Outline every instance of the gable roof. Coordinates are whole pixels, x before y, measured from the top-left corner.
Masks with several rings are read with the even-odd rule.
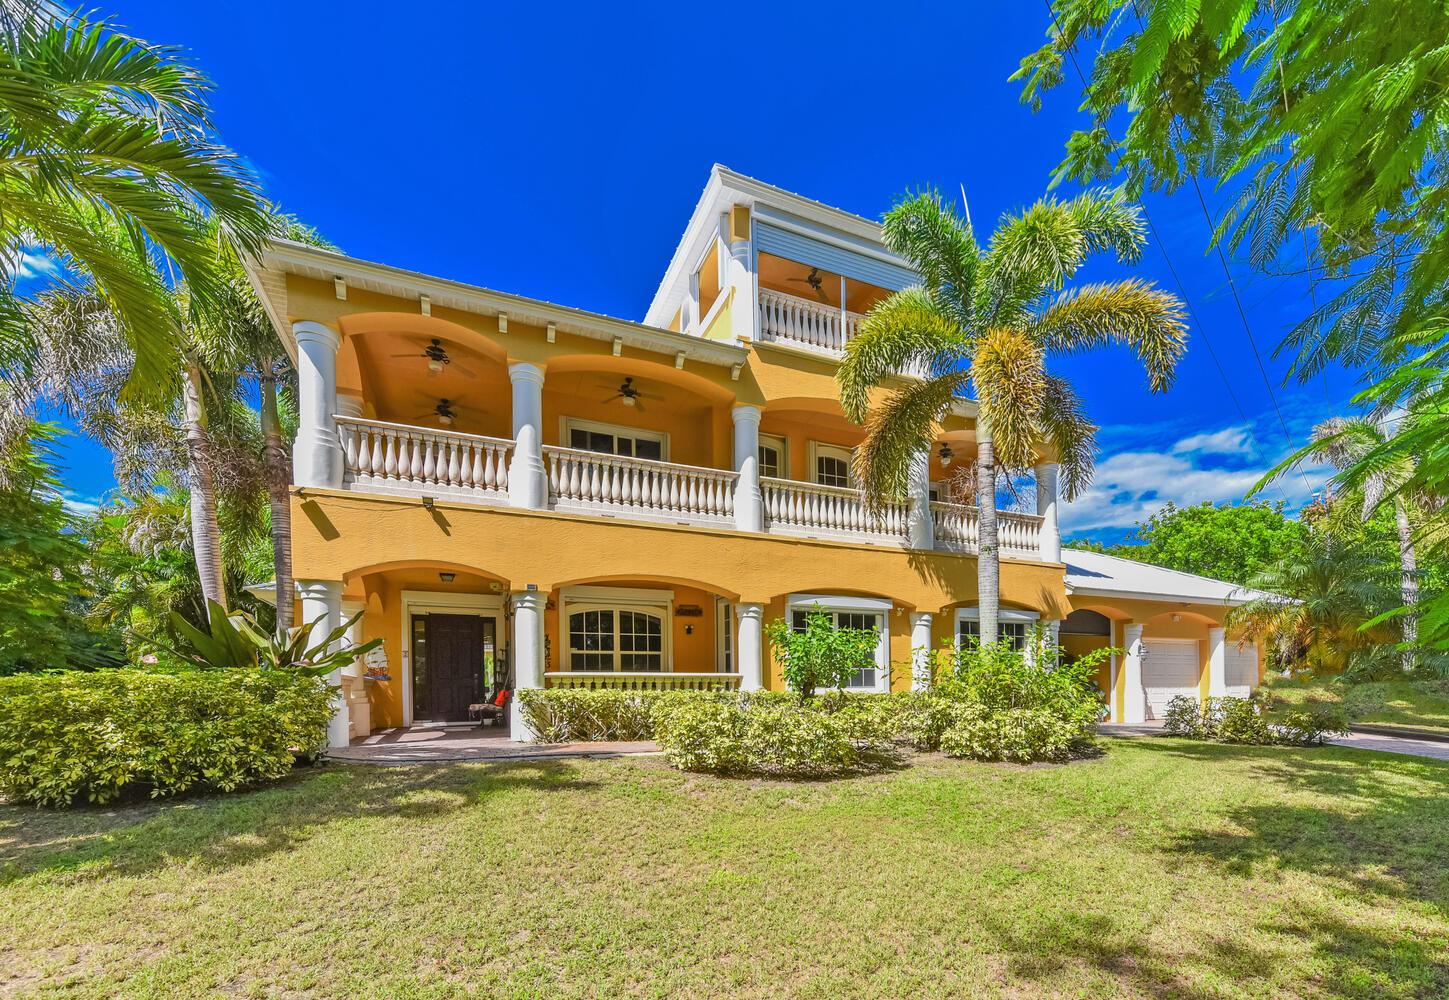
[[[1068,593],[1085,596],[1123,597],[1149,600],[1164,600],[1237,606],[1259,598],[1273,596],[1266,592],[1223,581],[1097,552],[1065,548],[1061,554],[1066,567],[1065,578]]]

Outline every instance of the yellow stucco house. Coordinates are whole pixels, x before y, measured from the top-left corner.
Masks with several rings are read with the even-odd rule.
[[[976,627],[976,513],[965,477],[975,453],[975,404],[958,400],[918,464],[910,499],[869,516],[851,482],[850,457],[863,435],[840,411],[833,377],[841,350],[872,303],[917,280],[904,262],[884,249],[877,224],[715,166],[643,322],[628,321],[286,243],[273,243],[251,267],[251,277],[300,372],[301,425],[294,447],[293,558],[303,619],[348,617],[361,610],[360,638],[382,637],[382,650],[344,675],[333,745],[381,728],[460,719],[497,687],[778,688],[782,683],[761,626],[819,604],[846,624],[880,629],[875,667],[855,676],[859,690],[907,690],[920,650],[960,641]],[[1245,599],[1232,585],[1060,547],[1056,467],[1045,455],[1036,469],[1036,512],[1001,515],[1003,630],[1018,638],[1037,620],[1057,632],[1069,652],[1112,644],[1128,651],[1101,669],[1115,721],[1153,718],[1174,694],[1243,692],[1261,679],[1260,653],[1224,633],[1225,611]]]

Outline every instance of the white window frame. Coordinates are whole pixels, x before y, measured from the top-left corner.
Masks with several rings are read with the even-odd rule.
[[[566,416],[561,418],[561,429],[560,440],[564,447],[571,447],[571,432],[576,429],[591,432],[610,434],[617,438],[643,439],[658,442],[661,448],[661,461],[670,462],[670,435],[666,432],[645,430]]]
[[[557,667],[561,672],[585,675],[607,675],[611,673],[630,672],[617,669],[619,649],[613,651],[616,667],[611,671],[574,671],[572,667],[569,621],[570,614],[591,610],[632,611],[658,615],[662,618],[661,669],[658,673],[670,673],[674,671],[672,638],[674,594],[668,590],[590,586],[568,587],[561,590],[558,604],[558,631],[560,650]],[[616,616],[615,627],[617,636],[618,623]],[[638,671],[642,673],[656,673],[652,671]]]
[[[1027,639],[1029,639],[1031,625],[1041,620],[1040,612],[1009,608],[998,608],[998,623],[1026,623]],[[962,621],[980,621],[980,608],[974,606],[958,608],[955,613],[953,627],[953,643],[958,652],[961,647],[960,635]],[[1030,643],[1025,642],[1024,651],[1030,651]]]
[[[890,693],[889,647],[891,627],[890,616],[893,610],[893,602],[889,599],[841,595],[795,593],[787,596],[785,611],[785,620],[792,624],[795,611],[809,611],[818,605],[820,609],[833,615],[838,613],[879,615],[881,622],[875,654],[876,684],[870,687],[846,687],[845,691]]]
[[[809,482],[820,485],[819,478],[818,459],[822,457],[839,458],[845,461],[847,469],[847,483],[845,488],[854,488],[854,460],[855,450],[847,447],[810,440],[808,452],[809,468]]]
[[[789,443],[786,437],[778,435],[761,433],[758,437],[759,446],[769,446],[775,448],[780,455],[778,475],[772,478],[791,480],[789,460]],[[764,476],[763,469],[759,475]]]
[[[936,492],[936,497],[932,498],[930,502],[951,503],[951,489],[949,480],[940,480],[938,481],[931,481],[928,485],[928,496],[930,491]]]
[[[732,626],[734,617],[732,604],[727,598],[718,596],[715,599],[715,643],[716,651],[715,672],[727,674],[734,673],[734,651],[735,639]]]

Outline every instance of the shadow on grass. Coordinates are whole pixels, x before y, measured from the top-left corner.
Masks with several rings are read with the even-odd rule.
[[[206,869],[226,869],[297,847],[331,822],[392,816],[413,819],[436,817],[482,806],[492,797],[518,788],[539,791],[575,791],[593,787],[597,782],[581,780],[577,769],[567,762],[538,760],[419,768],[347,766],[298,770],[288,779],[254,790],[122,806],[43,810],[26,807],[0,807],[0,886],[38,875],[55,875],[71,881],[137,874],[180,862]]]

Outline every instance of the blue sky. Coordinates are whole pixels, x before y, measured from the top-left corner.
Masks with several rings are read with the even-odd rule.
[[[1007,77],[1044,38],[1046,10],[1039,4],[747,5],[396,4],[253,0],[242,13],[228,5],[129,0],[113,8],[122,24],[149,41],[179,45],[216,83],[215,117],[224,139],[256,164],[273,199],[314,225],[351,255],[633,319],[641,318],[714,161],[864,216],[878,217],[905,188],[924,182],[967,193],[978,230],[1043,193],[1071,128],[1080,123],[1077,87],[1062,87],[1033,115]],[[1146,202],[1199,319],[1175,388],[1154,398],[1129,356],[1115,351],[1061,361],[1103,429],[1096,487],[1064,512],[1064,527],[1074,534],[1114,540],[1166,501],[1235,500],[1289,448],[1216,258],[1206,256],[1208,225],[1191,193]],[[1307,306],[1307,287],[1297,280],[1265,279],[1239,263],[1234,271],[1254,336],[1266,354]],[[1308,386],[1280,388],[1284,364],[1263,359],[1293,440],[1352,396],[1352,379],[1340,370]],[[79,500],[93,499],[110,487],[105,454],[73,441],[68,481]],[[1254,446],[1204,345],[1209,337],[1267,459]],[[1299,505],[1322,475],[1290,479],[1267,494]],[[1175,290],[1161,253],[1152,245],[1137,273]],[[1106,262],[1083,275],[1091,280],[1127,273]]]

